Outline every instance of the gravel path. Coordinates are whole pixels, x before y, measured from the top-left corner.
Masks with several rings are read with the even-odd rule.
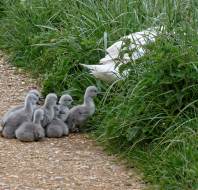
[[[128,170],[122,165],[117,163],[115,158],[111,156],[107,156],[95,143],[84,135],[75,134],[65,138],[57,139],[46,139],[42,142],[28,143],[23,143],[14,139],[10,140],[0,137],[0,190],[81,190],[138,190],[143,189],[144,185],[142,181],[138,178],[133,170]],[[23,73],[19,71],[15,68],[11,68],[6,62],[2,56],[0,56],[0,116],[2,116],[9,107],[20,104],[24,98],[24,94],[32,87],[37,86],[36,82]]]

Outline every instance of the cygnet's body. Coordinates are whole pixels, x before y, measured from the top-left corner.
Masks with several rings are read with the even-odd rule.
[[[45,133],[43,127],[41,125],[41,121],[43,118],[44,114],[43,110],[39,109],[37,109],[34,113],[34,117],[33,122],[24,122],[15,132],[17,140],[18,138],[21,141],[28,142],[37,141],[43,139],[45,137]]]
[[[66,121],[67,118],[69,113],[69,106],[71,106],[71,104],[73,101],[72,97],[70,95],[66,94],[64,95],[62,95],[59,101],[59,103],[58,107],[59,111],[57,115],[57,118],[61,119],[62,121]]]
[[[41,122],[42,127],[44,127],[44,128],[51,123],[53,119],[55,114],[54,112],[54,108],[56,105],[57,99],[57,95],[52,93],[48,94],[45,100],[45,102],[43,106],[41,108],[44,112],[44,117],[42,121]]]
[[[15,112],[19,110],[23,109],[24,105],[20,105],[16,106],[7,111],[1,120],[1,125],[4,126],[4,124],[5,124],[7,120],[13,112]],[[40,94],[38,90],[34,89],[33,89],[29,91],[27,95],[30,94],[32,94],[36,96],[38,100],[36,102],[32,102],[33,111],[34,110],[35,110],[37,106],[36,105],[36,104],[39,100]]]
[[[82,126],[87,120],[90,117],[94,114],[95,110],[95,105],[93,99],[93,97],[97,96],[98,91],[96,87],[94,86],[89,86],[86,90],[84,97],[84,102],[82,105],[74,106],[74,107],[70,109],[68,117],[66,122],[68,125],[69,129],[71,132],[75,132],[78,131],[78,127]]]
[[[50,138],[59,138],[63,136],[65,136],[69,134],[69,130],[68,126],[64,123],[64,121],[59,118],[58,119],[59,113],[59,108],[57,105],[55,108],[54,106],[55,112],[55,116],[51,123],[46,127],[46,136]]]
[[[33,102],[35,102],[37,101],[37,97],[36,96],[32,94],[28,94],[26,97],[25,104],[23,108],[19,110],[15,110],[17,111],[11,113],[4,124],[3,128],[2,135],[7,138],[15,138],[15,132],[18,127],[23,123],[32,120],[33,112]]]

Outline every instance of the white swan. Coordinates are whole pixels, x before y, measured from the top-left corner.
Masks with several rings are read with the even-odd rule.
[[[145,55],[146,51],[146,50],[143,46],[147,45],[146,44],[154,42],[159,33],[162,29],[157,27],[153,27],[155,28],[149,28],[140,32],[133,33],[127,36],[122,37],[119,41],[115,43],[108,48],[106,50],[107,55],[103,58],[100,60],[100,64],[98,65],[92,65],[80,64],[84,67],[90,70],[91,74],[95,76],[97,78],[102,80],[111,82],[120,79],[122,79],[129,74],[128,73],[127,69],[122,75],[119,73],[119,68],[121,64],[128,63],[128,62],[133,60],[134,61]],[[124,53],[123,57],[119,59],[120,53],[124,50],[126,50],[126,48],[130,51],[134,52],[133,53],[130,57],[128,53]],[[128,41],[130,45],[127,47],[125,47],[125,43],[128,43]]]

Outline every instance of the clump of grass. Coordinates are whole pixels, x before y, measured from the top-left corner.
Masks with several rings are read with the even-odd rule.
[[[198,172],[196,144],[197,144],[197,129],[196,125],[197,119],[198,94],[196,89],[198,84],[197,73],[198,61],[197,54],[197,50],[193,44],[195,39],[189,44],[188,34],[183,35],[181,32],[181,36],[163,35],[159,37],[155,44],[148,47],[150,51],[147,56],[138,61],[147,65],[146,69],[143,73],[136,75],[134,71],[126,80],[118,82],[116,86],[119,90],[112,89],[103,103],[103,109],[101,109],[98,117],[101,117],[102,123],[98,123],[96,134],[101,142],[108,148],[119,153],[124,152],[126,157],[131,158],[141,165],[149,179],[160,184],[160,189],[196,189],[198,184],[196,178]],[[134,65],[139,63],[130,63]]]
[[[162,1],[150,0],[103,0],[99,1],[91,0],[56,1],[52,0],[46,1],[35,0],[31,1],[8,0],[0,3],[0,48],[10,55],[11,63],[30,71],[36,78],[39,74],[43,81],[43,95],[53,91],[60,95],[69,90],[76,100],[80,101],[87,85],[96,84],[103,91],[108,91],[97,100],[97,112],[88,125],[89,129],[95,129],[96,138],[112,151],[122,154],[133,163],[143,170],[148,180],[154,184],[158,184],[157,189],[198,189],[197,178],[198,169],[197,162],[197,97],[197,74],[198,70],[197,47],[197,1],[172,0]],[[148,45],[149,53],[140,60],[128,64],[124,67],[131,70],[129,77],[125,80],[116,82],[110,86],[94,79],[84,69],[80,67],[78,63],[95,64],[105,55],[105,48],[117,40],[122,36],[149,27],[163,25],[166,31],[158,38],[155,44]]]
[[[104,120],[104,125],[108,125],[110,129],[110,133],[107,132],[107,137],[111,134],[117,133],[117,125],[121,127],[122,135],[126,132],[125,136],[126,138],[124,142],[128,140],[133,142],[133,138],[136,141],[147,139],[154,139],[160,136],[166,130],[167,126],[175,122],[186,113],[196,113],[197,101],[198,93],[197,95],[196,88],[198,84],[197,77],[197,51],[191,47],[187,49],[176,47],[170,42],[166,42],[165,44],[159,43],[153,53],[149,55],[150,57],[145,58],[147,63],[154,60],[152,56],[154,56],[157,61],[156,63],[153,62],[145,73],[137,81],[130,77],[126,81],[120,82],[121,90],[116,93],[114,99],[114,111],[121,117],[118,117],[118,121],[114,121],[113,112],[107,112],[106,117],[108,121]],[[157,49],[164,53],[160,55],[156,53]],[[157,63],[159,59],[161,63]],[[112,121],[108,119],[112,117]],[[112,131],[114,127],[116,131]],[[133,89],[128,87],[133,86]],[[113,124],[116,122],[116,126]],[[123,110],[125,111],[123,115]],[[133,119],[129,118],[133,117]]]

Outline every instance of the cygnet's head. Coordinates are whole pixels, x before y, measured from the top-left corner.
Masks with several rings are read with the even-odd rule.
[[[34,113],[34,121],[38,122],[44,119],[44,111],[41,109],[37,109]]]
[[[40,96],[40,92],[39,91],[35,89],[32,89],[27,93],[32,94],[33,94],[39,98]]]
[[[37,102],[39,98],[33,94],[29,94],[29,92],[26,97],[25,101],[26,105],[28,103],[32,103],[30,104],[35,105]]]
[[[87,88],[85,94],[86,97],[93,97],[97,96],[98,92],[98,89],[94,86],[90,86],[88,87]]]
[[[72,97],[70,95],[66,94],[64,95],[62,95],[59,101],[59,104],[62,105],[66,106],[70,106],[73,101]]]
[[[37,104],[42,105],[44,102],[44,97],[42,97],[39,91],[35,89],[32,89],[27,93],[32,94],[33,94],[38,97],[38,99]]]
[[[48,94],[45,100],[45,105],[47,105],[53,107],[56,105],[57,101],[57,99],[58,99],[56,94],[52,93]]]

